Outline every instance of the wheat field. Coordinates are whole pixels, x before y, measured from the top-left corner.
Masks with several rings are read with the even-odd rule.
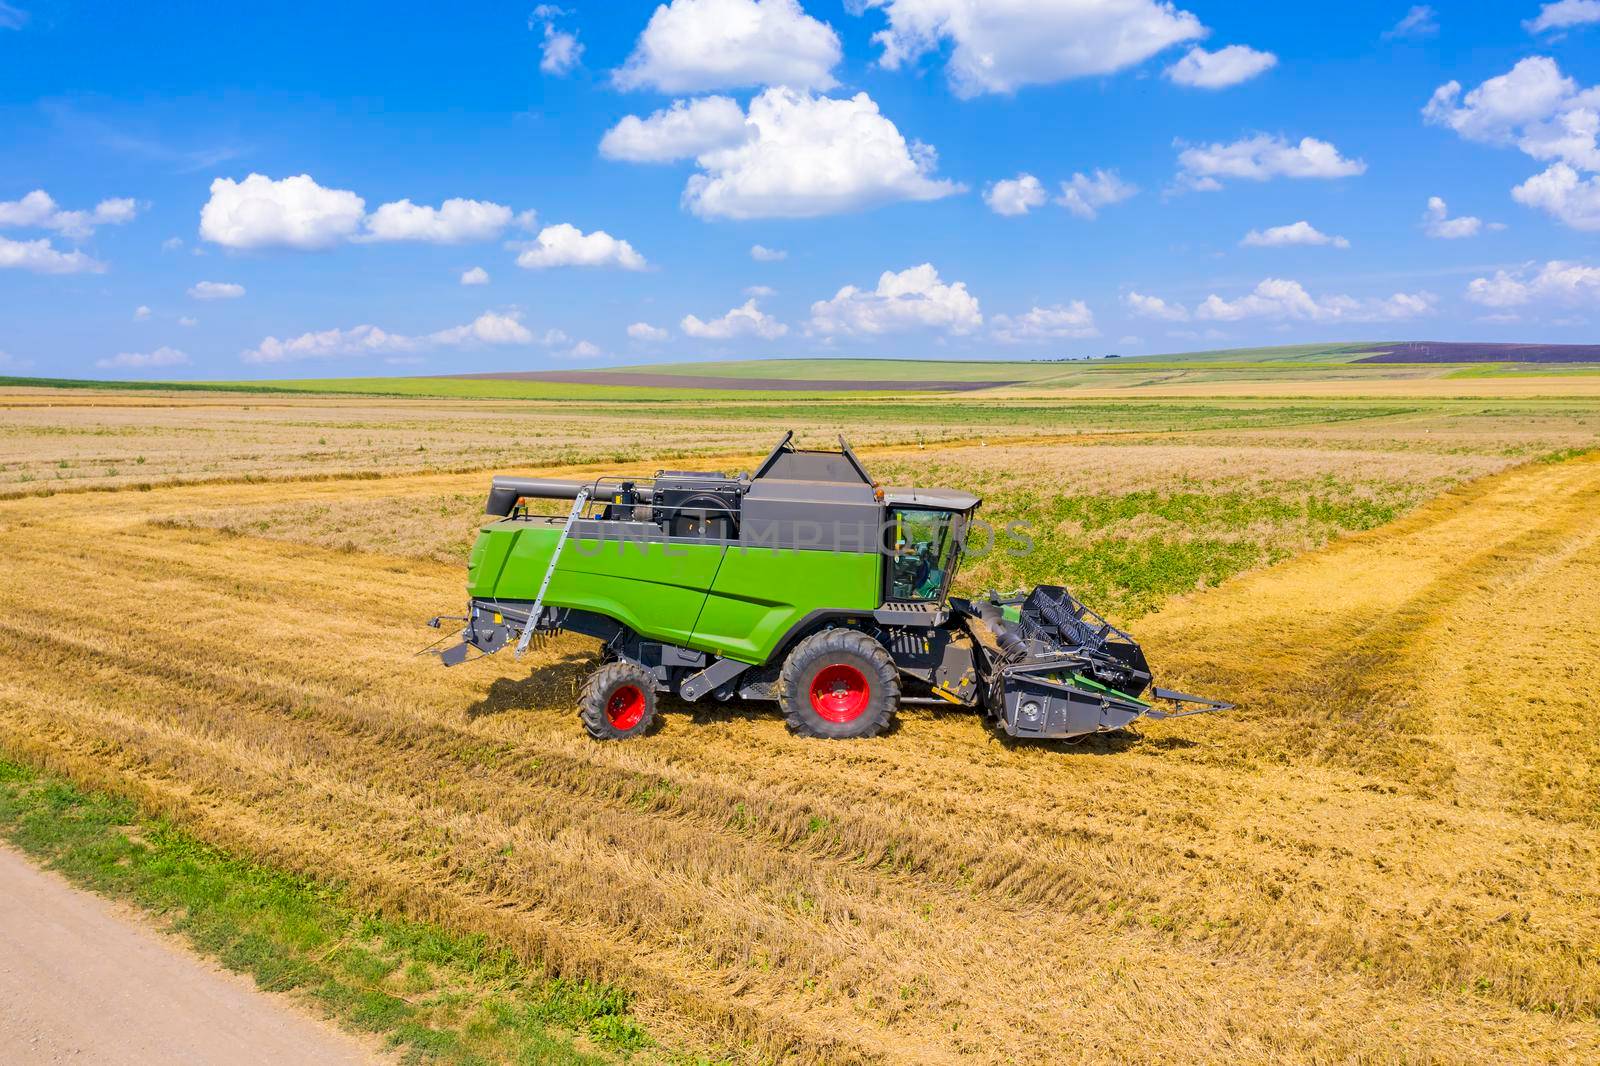
[[[748,1061],[851,1063],[1174,1061],[1592,1062],[1600,1058],[1600,757],[1589,688],[1600,672],[1600,475],[1593,409],[1559,404],[1432,406],[1256,424],[1236,417],[1146,432],[1076,418],[990,425],[880,423],[846,409],[829,413],[874,469],[977,488],[1005,508],[1054,507],[1064,515],[1042,565],[1068,564],[1075,544],[1135,545],[1131,559],[1189,559],[1194,544],[1245,544],[1136,597],[1115,566],[1096,579],[1131,613],[1163,685],[1235,698],[1242,708],[1073,745],[1007,742],[968,713],[907,710],[890,736],[833,745],[792,737],[764,704],[670,705],[652,736],[611,746],[587,741],[570,708],[594,646],[566,637],[518,665],[507,655],[447,672],[420,650],[437,636],[421,620],[460,608],[464,571],[454,553],[470,535],[488,475],[455,467],[576,474],[694,454],[749,467],[778,424],[553,420],[478,457],[450,408],[282,400],[265,427],[240,398],[47,407],[8,408],[0,462],[15,475],[79,461],[101,427],[124,426],[95,456],[99,493],[30,484],[0,503],[0,750],[140,801],[208,839],[299,871],[343,880],[368,903],[490,935],[556,972],[622,984],[651,1032],[687,1051]],[[320,453],[328,419],[386,424]],[[1101,514],[1073,501],[1110,494],[1143,511]],[[121,470],[140,453],[161,476],[131,479]],[[1041,499],[1018,498],[1022,473],[1050,486]],[[205,430],[154,458],[179,426]],[[417,463],[417,439],[443,458]]]

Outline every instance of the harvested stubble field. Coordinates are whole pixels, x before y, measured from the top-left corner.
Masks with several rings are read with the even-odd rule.
[[[1006,743],[969,714],[911,710],[879,741],[835,745],[792,738],[762,705],[671,706],[653,736],[618,746],[587,742],[569,708],[592,646],[570,637],[519,666],[505,656],[449,672],[416,651],[435,636],[418,623],[461,600],[460,547],[477,519],[485,475],[407,471],[410,457],[390,452],[390,475],[22,497],[0,502],[6,581],[0,585],[0,749],[139,800],[212,840],[297,870],[341,878],[364,900],[498,938],[557,971],[625,985],[656,1039],[690,1051],[829,1062],[1286,1060],[1593,1061],[1600,1056],[1600,817],[1590,685],[1600,668],[1600,473],[1592,409],[1475,404],[1257,421],[1218,417],[1147,434],[1105,424],[1076,441],[1022,440],[1025,427],[946,421],[862,450],[880,476],[977,488],[1001,515],[1032,515],[1042,549],[1029,559],[980,562],[969,580],[1006,586],[1065,574],[1137,627],[1166,684],[1235,697],[1244,708],[1075,746]],[[557,458],[636,463],[704,442],[628,418],[586,420]],[[777,421],[714,426],[714,450],[755,459]],[[556,468],[530,442],[506,470]],[[257,446],[217,433],[214,453],[241,456]],[[66,443],[84,410],[55,410]],[[296,474],[340,473],[297,458]]]
[[[973,404],[937,399],[780,401],[707,396],[703,399],[592,403],[274,394],[67,390],[0,386],[0,497],[189,483],[345,477],[503,469],[527,463],[529,455],[546,465],[679,461],[752,452],[769,446],[785,426],[802,425],[820,441],[845,431],[858,446],[915,441],[930,444],[982,437],[990,439],[1172,433],[1188,429],[1265,428],[1366,419],[1407,410],[1394,404],[1344,404],[1148,402],[1065,402],[1059,397]]]

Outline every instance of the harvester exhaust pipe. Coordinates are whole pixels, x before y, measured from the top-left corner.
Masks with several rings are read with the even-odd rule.
[[[486,514],[504,517],[510,514],[518,501],[523,498],[564,499],[576,499],[580,491],[589,490],[592,496],[594,483],[542,478],[525,478],[497,476],[493,479],[485,510]]]

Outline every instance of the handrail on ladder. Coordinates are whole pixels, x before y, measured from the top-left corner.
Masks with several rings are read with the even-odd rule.
[[[566,521],[558,538],[548,566],[514,652],[514,659],[519,660],[527,648],[542,611],[542,602],[574,523],[580,515],[589,494],[587,486],[578,491]]]

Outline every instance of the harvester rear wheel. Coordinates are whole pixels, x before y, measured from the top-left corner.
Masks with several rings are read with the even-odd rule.
[[[831,629],[816,633],[799,643],[785,660],[778,682],[779,701],[790,729],[799,735],[838,739],[876,736],[889,726],[898,705],[900,691],[896,667],[884,647],[867,634],[848,629]]]
[[[647,732],[655,717],[656,711],[655,679],[651,672],[633,663],[620,661],[603,665],[588,677],[581,693],[579,715],[588,734],[598,740],[628,739]]]

